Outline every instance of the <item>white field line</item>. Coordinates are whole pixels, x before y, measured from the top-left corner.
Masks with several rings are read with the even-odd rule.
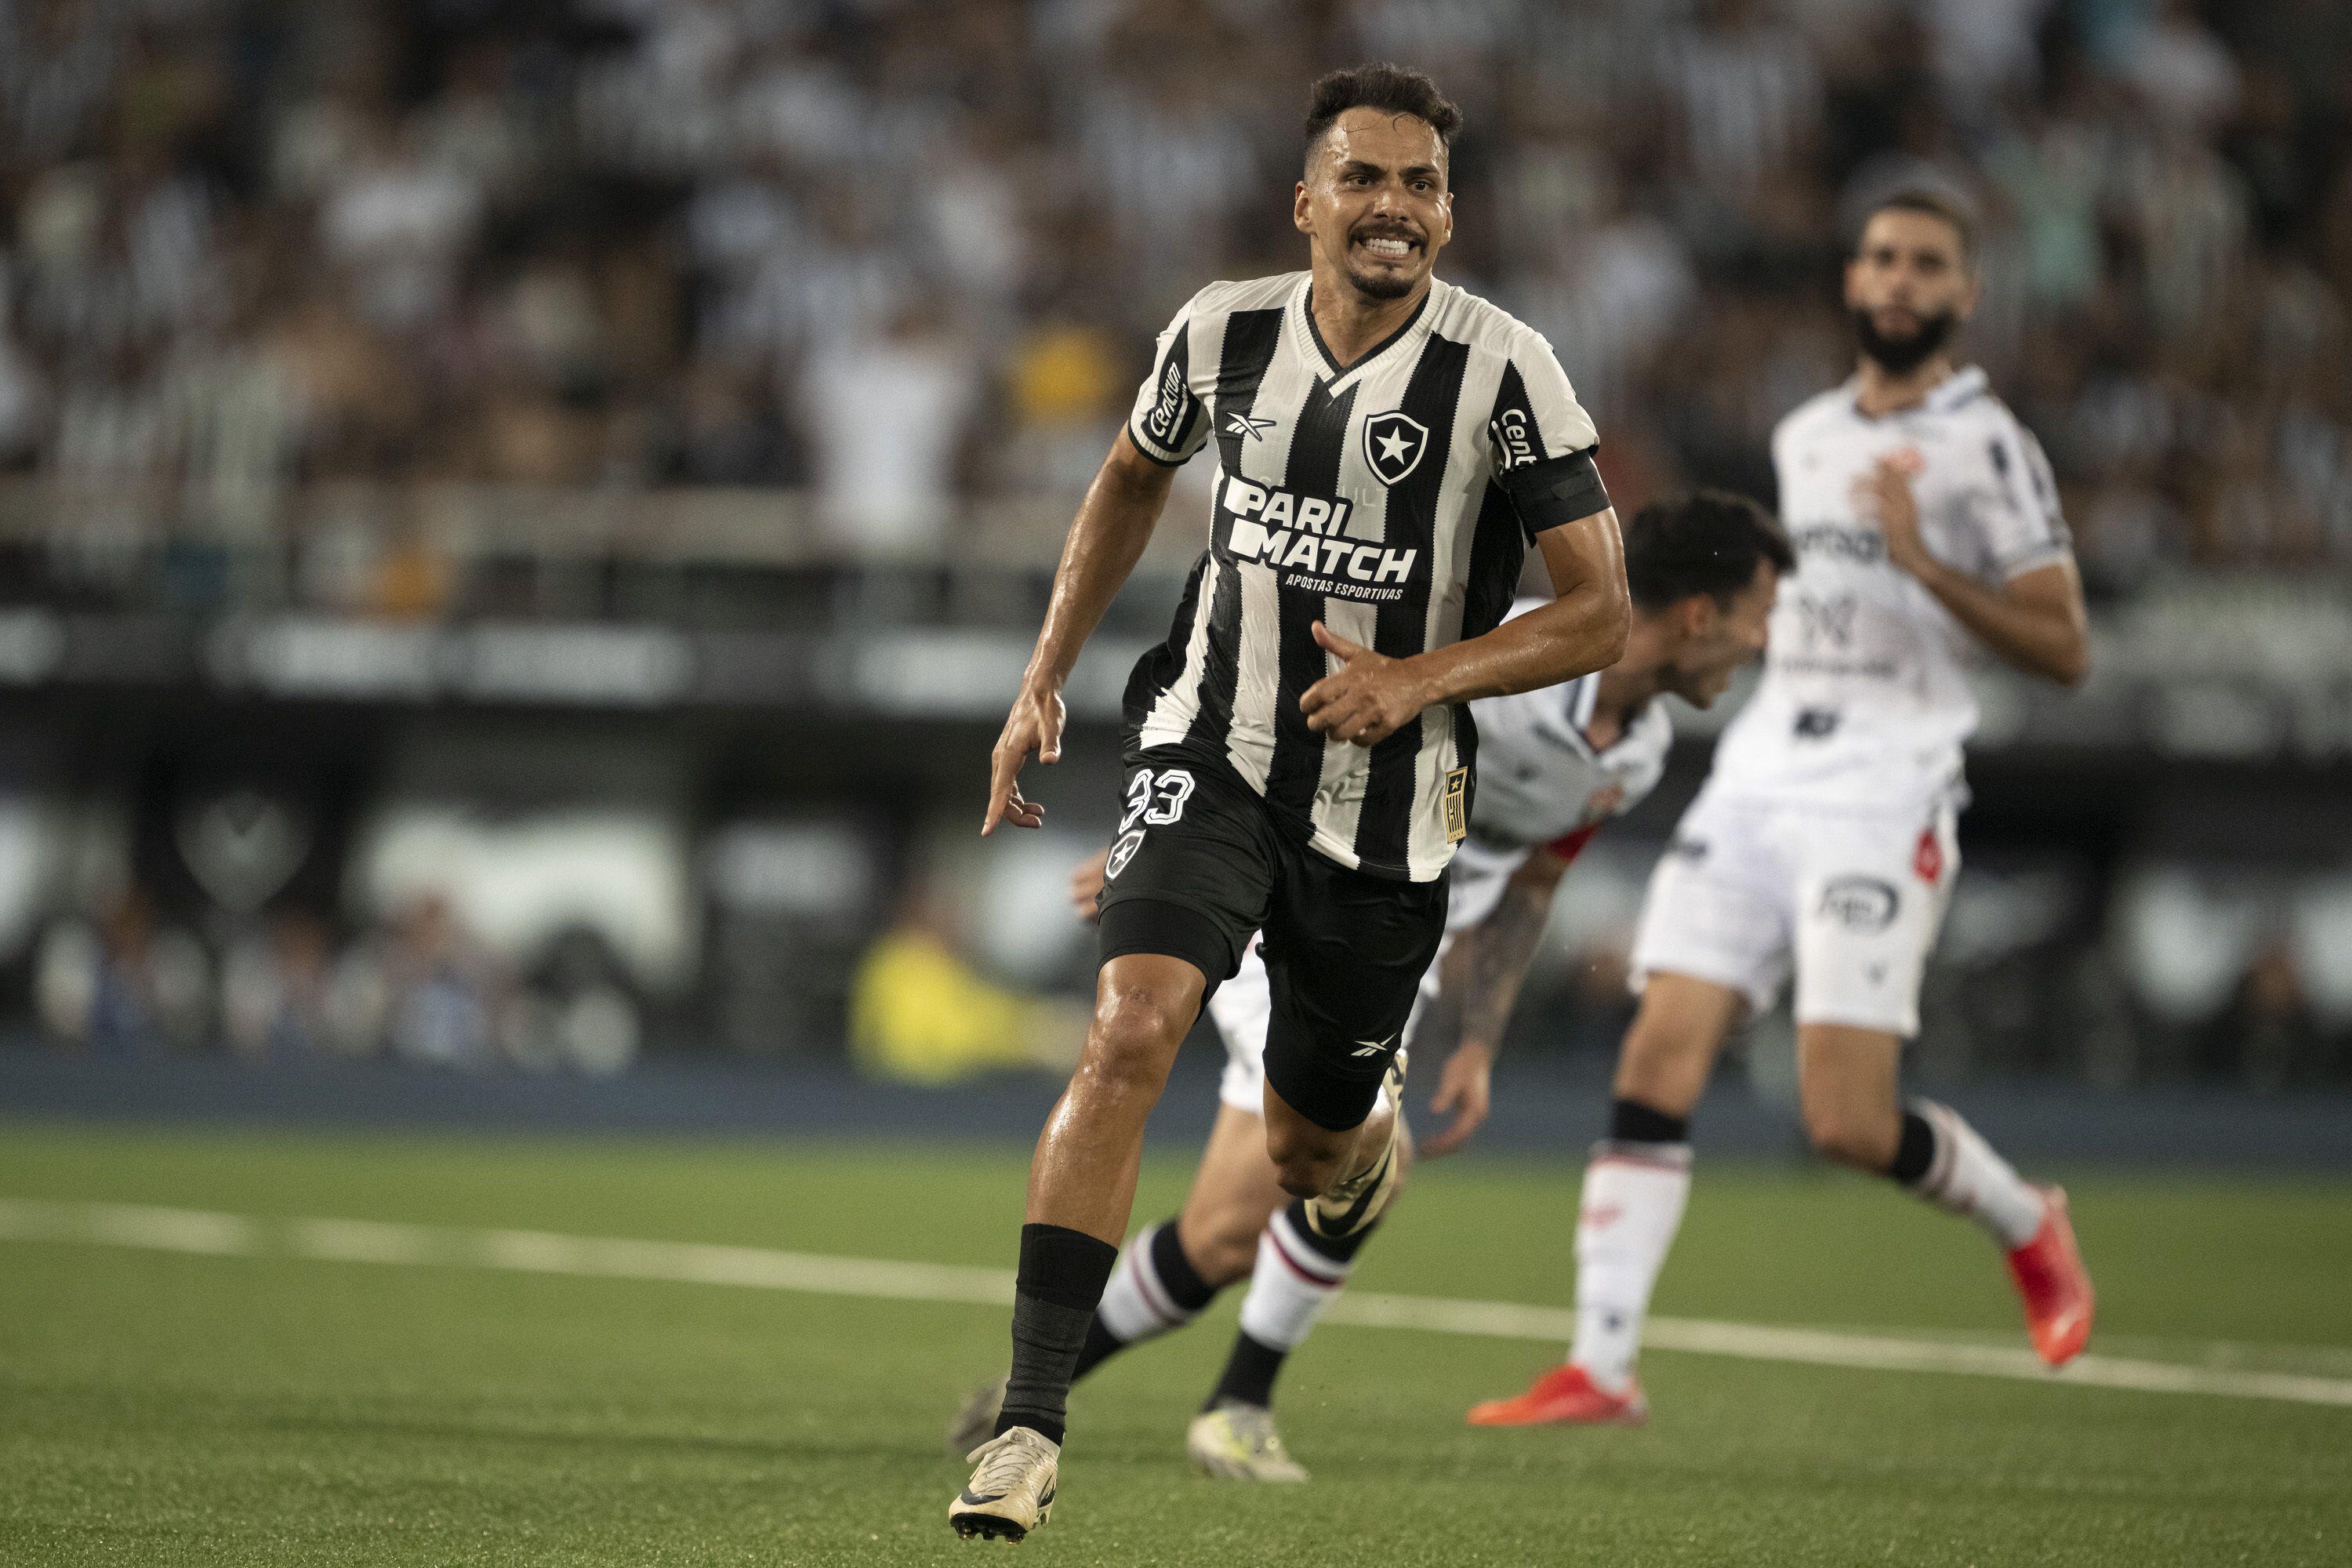
[[[330,1218],[274,1220],[217,1212],[111,1203],[60,1202],[0,1197],[0,1240],[71,1242],[217,1256],[268,1256],[360,1263],[476,1268],[558,1275],[718,1285],[874,1299],[1010,1305],[1014,1276],[1003,1269],[814,1255],[759,1247],[589,1237],[531,1230],[465,1228]],[[1768,1362],[1887,1371],[1944,1373],[2146,1392],[2248,1398],[2352,1408],[2352,1379],[2086,1354],[2055,1373],[2027,1350],[1844,1331],[1654,1317],[1644,1330],[1651,1349]],[[1563,1309],[1467,1300],[1351,1292],[1333,1300],[1325,1321],[1349,1325],[1564,1343],[1574,1332],[1574,1312]]]

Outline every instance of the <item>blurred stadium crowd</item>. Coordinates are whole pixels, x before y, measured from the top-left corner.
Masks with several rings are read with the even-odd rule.
[[[2101,620],[2102,668],[2079,695],[1989,685],[1979,804],[1919,1058],[1934,1070],[2341,1083],[2352,1070],[2352,860],[2336,787],[2352,743],[2352,6],[2336,0],[1324,0],[1265,6],[1241,0],[0,0],[0,1016],[88,1046],[614,1069],[663,1039],[747,1052],[831,1048],[917,1079],[1065,1048],[1087,945],[1059,891],[1109,784],[1064,768],[1062,832],[973,856],[964,808],[1075,500],[1116,432],[1155,332],[1202,281],[1297,268],[1287,213],[1307,81],[1336,63],[1389,56],[1426,68],[1466,109],[1448,275],[1543,330],[1601,423],[1603,469],[1622,506],[1696,481],[1771,495],[1770,426],[1850,365],[1834,270],[1856,205],[1895,184],[1951,186],[1984,215],[1987,301],[1964,345],[2050,449]],[[1626,924],[1664,816],[1580,867],[1528,1010],[1579,1047],[1613,1044]],[[1115,611],[1072,707],[1100,742],[1126,659],[1164,627],[1168,569],[1198,546],[1181,525]]]
[[[1099,459],[1152,333],[1200,280],[1295,267],[1286,214],[1303,83],[1333,58],[1392,55],[1427,67],[1467,109],[1451,274],[1547,332],[1600,418],[1616,489],[1637,497],[1689,479],[1769,491],[1763,441],[1776,416],[1842,372],[1847,346],[1830,289],[1841,219],[1868,190],[1925,180],[1962,189],[1987,215],[1990,297],[1969,345],[2053,452],[2090,577],[2112,592],[2161,563],[2305,565],[2352,562],[2352,378],[2344,374],[2352,273],[2352,12],[2330,0],[2197,5],[2182,0],[1362,0],[1267,7],[1238,1],[595,0],[293,5],[241,0],[11,0],[0,19],[0,463],[81,480],[169,482],[183,526],[243,537],[289,530],[318,548],[313,585],[359,572],[384,608],[436,608],[446,572],[395,520],[357,538],[289,506],[289,480],[344,477],[610,485],[807,482],[835,543],[886,552],[935,547],[973,500],[1070,491]]]

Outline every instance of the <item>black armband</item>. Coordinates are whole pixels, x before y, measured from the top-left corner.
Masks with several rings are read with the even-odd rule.
[[[1611,503],[1593,458],[1595,448],[1590,447],[1568,455],[1507,469],[1499,478],[1530,541],[1543,531],[1570,523],[1606,510]]]

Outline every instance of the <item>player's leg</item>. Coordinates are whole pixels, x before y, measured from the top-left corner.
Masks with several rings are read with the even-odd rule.
[[[1748,997],[1731,987],[1685,974],[1654,972],[1647,976],[1640,1007],[1621,1050],[1606,1137],[1594,1145],[1583,1176],[1576,1233],[1576,1328],[1566,1363],[1544,1373],[1525,1394],[1475,1405],[1468,1416],[1473,1425],[1639,1424],[1647,1415],[1636,1377],[1637,1358],[1648,1306],[1685,1212],[1692,1175],[1688,1124],[1722,1045],[1749,1006]]]
[[[2053,1365],[2073,1358],[2087,1340],[2094,1307],[2092,1288],[2075,1246],[2063,1193],[2029,1184],[1955,1110],[1927,1100],[1903,1103],[1898,1076],[1902,1043],[1918,1032],[1917,993],[1958,864],[1951,811],[1938,810],[1925,826],[1900,817],[1823,822],[1810,833],[1796,944],[1800,1089],[1807,1133],[1819,1153],[1852,1168],[1884,1175],[1943,1208],[1976,1220],[2005,1252],[2036,1349]]]
[[[1139,952],[1114,958],[1099,972],[1096,1010],[1083,1052],[1068,1085],[1049,1116],[1033,1158],[1021,1246],[1013,1339],[1014,1353],[998,1432],[1028,1426],[1058,1444],[1063,1435],[1065,1397],[1072,1371],[1118,1253],[1116,1240],[1127,1225],[1139,1173],[1144,1124],[1159,1096],[1177,1050],[1197,1013],[1206,980],[1191,961]]]
[[[1787,964],[1786,881],[1759,816],[1703,796],[1692,807],[1652,877],[1636,942],[1633,965],[1642,1002],[1621,1050],[1606,1136],[1594,1146],[1583,1178],[1576,1235],[1576,1329],[1567,1361],[1543,1373],[1524,1394],[1475,1405],[1468,1418],[1475,1425],[1634,1424],[1647,1414],[1635,1373],[1642,1332],[1654,1287],[1678,1231],[1690,1187],[1689,1121],[1725,1041],[1745,1016],[1771,1003]]]
[[[1262,1121],[1264,1044],[1271,1005],[1267,973],[1253,937],[1234,976],[1214,993],[1207,1010],[1228,1055],[1219,1089],[1220,1112],[1181,1213],[1131,1239],[1113,1274],[1076,1368],[1079,1376],[1123,1347],[1190,1321],[1223,1286],[1250,1272],[1257,1232],[1285,1199],[1267,1161]]]
[[[1286,1201],[1266,1156],[1264,1129],[1258,1114],[1223,1104],[1181,1214],[1139,1232],[1121,1252],[1073,1375],[1082,1377],[1117,1352],[1191,1323],[1224,1287],[1251,1274],[1258,1236],[1268,1220]]]
[[[1223,1104],[1181,1213],[1137,1233],[1119,1253],[1070,1375],[1075,1384],[1116,1353],[1192,1321],[1223,1288],[1250,1274],[1260,1231],[1286,1198],[1274,1180],[1257,1113]],[[995,1434],[1009,1380],[1000,1378],[971,1394],[948,1428],[948,1448],[960,1456]]]
[[[1308,1225],[1328,1238],[1348,1236],[1376,1219],[1394,1189],[1404,1064],[1401,1043],[1424,973],[1444,937],[1447,881],[1408,884],[1349,870],[1295,845],[1286,845],[1260,944],[1269,973],[1272,1006],[1265,1055],[1266,1145],[1285,1191],[1306,1201]]]
[[[2003,1251],[2022,1300],[2035,1348],[2054,1366],[2073,1358],[2087,1340],[2093,1308],[2090,1282],[2079,1258],[2063,1192],[2031,1185],[1954,1109],[1928,1100],[1902,1100],[1899,1089],[1899,1037],[1839,1025],[1810,1024],[1799,1028],[1801,1096],[1808,1135],[1818,1153],[1853,1169],[1884,1176],[1945,1210],[1975,1220]]]
[[[1157,763],[1135,770],[1102,900],[1097,1005],[1078,1065],[1048,1119],[1033,1159],[1016,1278],[1012,1361],[994,1436],[968,1456],[978,1468],[950,1510],[958,1533],[1021,1538],[1045,1518],[1055,1492],[1070,1384],[1129,1218],[1147,1118],[1159,1098],[1175,1054],[1212,988],[1233,973],[1249,933],[1263,922],[1270,882],[1269,826],[1257,802],[1236,783],[1229,787]]]
[[[1328,1238],[1309,1222],[1305,1199],[1291,1198],[1268,1218],[1255,1241],[1255,1264],[1228,1357],[1188,1434],[1188,1449],[1197,1467],[1213,1477],[1297,1483],[1309,1478],[1284,1446],[1272,1416],[1276,1384],[1288,1359],[1307,1338],[1323,1311],[1344,1288],[1360,1255],[1392,1211],[1411,1173],[1412,1143],[1409,1130],[1400,1127],[1398,1175],[1382,1213],[1351,1234]]]

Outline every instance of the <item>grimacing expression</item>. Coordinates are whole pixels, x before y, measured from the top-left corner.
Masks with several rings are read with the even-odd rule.
[[[1664,689],[1695,706],[1705,710],[1726,690],[1737,670],[1762,655],[1768,646],[1769,618],[1777,598],[1780,575],[1770,561],[1759,561],[1755,576],[1724,605],[1706,594],[1694,595],[1668,612],[1681,618],[1683,639],[1665,672]]]
[[[1343,110],[1308,156],[1307,174],[1295,189],[1294,221],[1318,256],[1364,296],[1377,300],[1408,296],[1429,277],[1439,250],[1452,238],[1453,220],[1445,148],[1433,127],[1418,117],[1364,108]]]
[[[1902,374],[1936,353],[1977,307],[1979,286],[1965,256],[1961,237],[1951,223],[1931,213],[1888,207],[1871,216],[1845,272],[1844,301],[1853,317],[1864,353],[1892,372]]]

